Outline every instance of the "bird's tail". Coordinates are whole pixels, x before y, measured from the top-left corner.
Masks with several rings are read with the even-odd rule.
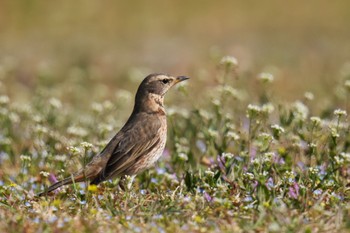
[[[42,196],[46,195],[51,192],[64,185],[71,184],[74,182],[81,182],[85,180],[86,179],[84,175],[82,174],[78,174],[72,177],[69,177],[57,182],[50,186],[44,191],[36,195],[38,196]]]
[[[109,156],[103,156],[105,157],[99,156],[95,156],[91,162],[83,169],[82,169],[76,173],[71,177],[69,177],[57,182],[49,187],[43,192],[38,194],[38,196],[48,195],[47,194],[64,185],[71,184],[74,182],[82,182],[88,180],[94,180],[105,166],[109,158]]]

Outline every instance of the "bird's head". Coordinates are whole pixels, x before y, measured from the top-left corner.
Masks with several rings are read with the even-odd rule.
[[[190,79],[185,76],[179,76],[175,77],[170,75],[157,73],[155,74],[151,74],[146,77],[141,83],[138,89],[135,99],[135,107],[141,108],[145,107],[154,109],[154,106],[150,106],[148,105],[157,104],[163,107],[163,98],[169,89],[176,84],[185,80]]]
[[[171,87],[180,82],[188,79],[189,78],[185,76],[181,76],[175,77],[165,74],[150,74],[143,80],[139,87],[138,92],[141,92],[145,94],[150,93],[157,95],[164,96],[165,94]]]

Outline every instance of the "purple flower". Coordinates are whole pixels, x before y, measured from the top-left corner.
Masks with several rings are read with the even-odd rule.
[[[294,199],[298,199],[299,193],[300,188],[297,182],[294,182],[292,186],[289,187],[289,191],[288,194],[290,197],[290,198]]]
[[[294,182],[293,187],[299,196],[299,192],[300,188],[297,182]]]
[[[164,157],[170,157],[170,153],[169,149],[165,148],[162,155]]]
[[[249,195],[247,196],[242,200],[245,202],[252,202],[253,200],[253,198]]]
[[[265,185],[266,185],[267,189],[270,190],[274,187],[274,182],[272,177],[270,177],[267,181]]]
[[[250,120],[248,118],[244,118],[243,121],[243,128],[242,126],[243,132],[248,133],[249,132],[250,124]]]
[[[51,184],[53,184],[57,182],[58,182],[58,180],[54,174],[52,172],[48,177],[49,180]]]
[[[308,143],[306,141],[302,140],[301,140],[299,145],[301,149],[306,150],[308,147]]]
[[[165,169],[161,168],[156,168],[157,173],[158,175],[162,175],[165,174],[166,170],[165,172]]]
[[[317,189],[313,191],[314,196],[320,196],[322,194],[322,190],[321,189]]]
[[[256,179],[255,182],[254,180],[252,186],[254,190],[255,192],[256,190],[256,189],[259,183]]]
[[[225,173],[226,173],[226,169],[224,163],[225,163],[224,158],[223,158],[220,156],[218,156],[217,159],[218,164],[221,171]]]
[[[327,165],[323,164],[319,166],[318,165],[319,171],[319,176],[322,180],[323,179],[327,172],[326,171],[326,166]]]
[[[303,162],[299,161],[297,164],[299,168],[303,171],[305,171],[307,169],[305,164]]]
[[[206,149],[206,145],[204,141],[202,140],[197,140],[196,143],[197,148],[203,153],[205,153],[207,148]]]
[[[250,145],[250,156],[251,160],[254,160],[256,156],[257,152],[257,147],[256,147],[252,145],[251,147]]]
[[[212,158],[209,159],[211,165],[213,165],[215,162],[216,161]]]
[[[285,164],[285,163],[284,159],[277,154],[275,154],[275,157],[273,159],[274,163],[281,165]]]
[[[204,196],[205,198],[208,202],[212,202],[213,198],[206,192],[204,192]]]

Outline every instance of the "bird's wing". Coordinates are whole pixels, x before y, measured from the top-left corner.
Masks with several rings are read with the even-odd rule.
[[[159,131],[162,123],[158,119],[151,116],[141,115],[127,123],[126,127],[123,130],[123,136],[115,147],[104,169],[101,173],[99,178],[101,181],[115,176],[120,175],[136,162],[139,158],[148,153],[160,142]]]

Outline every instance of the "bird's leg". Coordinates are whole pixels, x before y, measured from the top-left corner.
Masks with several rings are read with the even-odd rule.
[[[130,190],[132,186],[134,179],[137,176],[135,175],[125,175],[121,177],[118,184],[119,186],[123,191]]]
[[[126,176],[127,185],[127,189],[130,190],[133,184],[134,178],[135,180],[136,175],[132,175],[130,176]]]
[[[122,176],[119,181],[118,184],[118,185],[121,189],[121,190],[125,191],[125,184],[124,186],[125,180],[125,176]]]

